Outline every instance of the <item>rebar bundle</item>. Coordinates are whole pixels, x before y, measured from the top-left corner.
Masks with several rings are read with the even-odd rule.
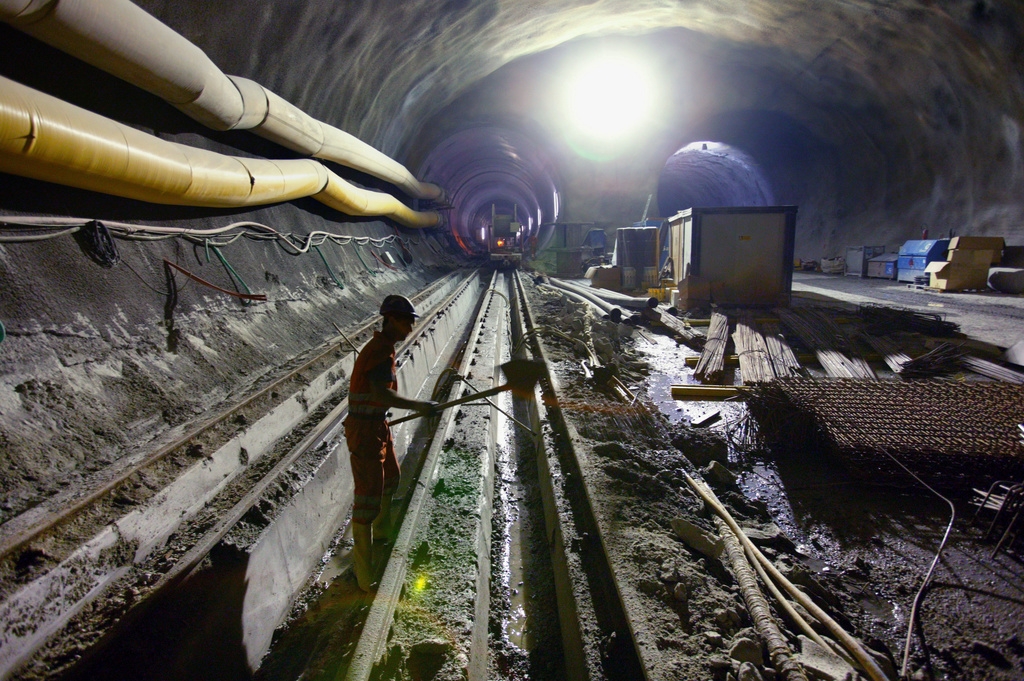
[[[1024,374],[987,360],[968,355],[962,359],[964,367],[976,373],[998,381],[1017,384],[1024,384]]]
[[[1024,385],[980,382],[920,381],[909,382],[817,379],[779,379],[751,388],[747,403],[758,426],[758,435],[763,443],[780,443],[795,449],[824,446],[857,460],[871,459],[871,470],[877,470],[883,451],[902,454],[908,462],[956,477],[989,478],[998,471],[1014,476],[1024,471],[1024,453],[1018,443],[1018,429],[1024,397]]]
[[[681,338],[686,345],[698,350],[702,350],[704,345],[704,337],[687,326],[683,320],[678,319],[668,312],[664,311],[661,316],[661,322],[673,331]]]
[[[929,352],[905,363],[899,374],[905,378],[927,378],[954,373],[962,369],[964,352],[960,347],[949,343],[942,343]]]
[[[736,329],[732,336],[738,357],[742,379],[745,384],[760,383],[767,382],[776,377],[763,335],[756,328],[755,323],[752,319],[746,318],[737,322]]]
[[[774,321],[761,322],[761,329],[764,335],[765,344],[772,363],[774,372],[777,377],[795,377],[803,373],[800,365],[787,340],[781,333],[780,325]]]
[[[799,337],[803,343],[813,350],[820,364],[829,376],[839,378],[878,378],[865,360],[854,356],[847,356],[851,346],[850,341],[831,317],[823,311],[815,309],[796,310],[783,308],[775,310],[781,321]]]
[[[727,316],[715,311],[711,318],[704,347],[695,370],[695,376],[702,381],[717,380],[720,376],[724,367],[724,356],[728,338],[729,323]]]
[[[907,363],[911,361],[911,357],[902,351],[898,345],[887,337],[865,334],[863,339],[877,352],[883,356],[885,362],[893,372],[899,374]]]
[[[917,332],[936,337],[950,337],[959,331],[959,325],[943,320],[940,315],[878,305],[869,304],[860,306],[860,315],[864,322],[866,331],[873,335],[885,335],[897,331],[906,331]]]

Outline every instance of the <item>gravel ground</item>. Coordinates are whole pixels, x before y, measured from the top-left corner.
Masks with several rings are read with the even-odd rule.
[[[905,283],[888,280],[851,277],[804,272],[794,272],[793,297],[810,296],[824,296],[833,301],[838,300],[857,305],[867,303],[901,307],[942,316],[949,321],[959,324],[964,334],[1005,349],[1024,339],[1024,297],[994,292],[938,292],[908,287]]]

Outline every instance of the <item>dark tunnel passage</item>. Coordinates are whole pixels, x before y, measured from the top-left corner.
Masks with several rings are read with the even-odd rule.
[[[540,147],[523,133],[499,127],[479,126],[458,132],[434,147],[423,163],[422,172],[447,188],[449,205],[448,222],[456,241],[467,255],[486,251],[483,229],[490,223],[492,204],[498,213],[516,214],[526,230],[524,237],[540,233],[542,224],[555,222],[558,217],[557,195],[558,191],[551,162]]]
[[[688,144],[669,158],[658,182],[659,215],[670,216],[683,209],[693,207],[758,206],[772,205],[774,201],[771,187],[754,160],[742,151],[725,144],[705,141]]]

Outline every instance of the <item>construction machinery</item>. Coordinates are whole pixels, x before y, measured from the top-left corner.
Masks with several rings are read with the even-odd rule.
[[[491,226],[488,239],[488,248],[491,262],[496,264],[500,267],[518,267],[522,260],[522,224],[518,221],[517,207],[513,206],[513,215],[497,213],[496,206],[492,203]]]

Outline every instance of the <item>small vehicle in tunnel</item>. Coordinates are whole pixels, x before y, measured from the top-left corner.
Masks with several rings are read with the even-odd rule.
[[[522,260],[522,249],[523,229],[522,224],[518,221],[517,207],[513,206],[513,215],[497,213],[496,205],[492,203],[491,225],[488,238],[488,248],[491,262],[501,267],[518,267]]]

